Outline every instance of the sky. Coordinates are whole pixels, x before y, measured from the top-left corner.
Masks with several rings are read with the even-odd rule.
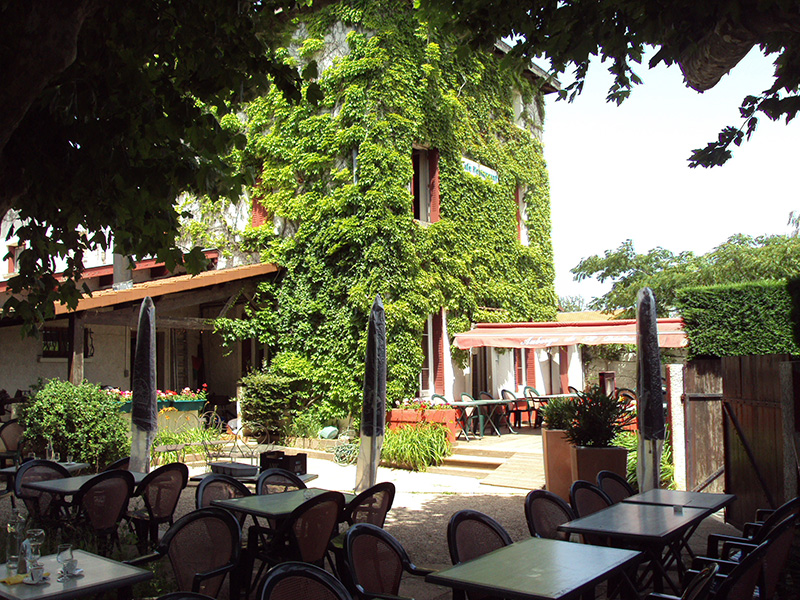
[[[659,245],[674,252],[689,250],[702,254],[711,250],[734,234],[762,235],[790,233],[789,212],[800,209],[797,176],[800,164],[794,144],[800,142],[800,123],[771,122],[764,116],[750,141],[733,150],[733,158],[721,167],[689,169],[687,160],[692,151],[715,139],[725,125],[741,126],[738,108],[744,95],[757,94],[771,85],[772,60],[755,49],[713,88],[702,95],[684,86],[678,66],[635,69],[644,81],[620,107],[604,100],[612,79],[603,63],[593,64],[583,92],[572,104],[547,97],[543,153],[549,170],[557,295],[589,298],[605,293],[611,287],[593,279],[575,282],[570,271],[583,258],[617,248],[625,239],[632,239],[639,254]]]

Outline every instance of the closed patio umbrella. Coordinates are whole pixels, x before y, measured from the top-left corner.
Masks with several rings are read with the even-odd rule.
[[[377,478],[377,472],[384,435],[386,395],[386,328],[384,307],[379,293],[375,299],[370,313],[366,352],[361,425],[360,448],[357,466],[355,491],[358,493],[374,485]]]
[[[132,433],[130,471],[150,472],[150,448],[157,432],[156,361],[155,308],[152,298],[147,297],[142,300],[139,317],[133,371],[132,407],[131,411]]]
[[[665,433],[660,354],[657,329],[656,301],[652,289],[645,287],[638,292],[637,307],[638,403],[637,410],[639,433],[639,446],[637,470],[637,477],[640,492],[660,488],[660,462]]]

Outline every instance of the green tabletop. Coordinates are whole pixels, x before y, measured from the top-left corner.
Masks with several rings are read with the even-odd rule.
[[[702,508],[715,512],[726,506],[735,500],[736,496],[732,494],[697,492],[679,490],[654,489],[625,498],[623,502],[633,503]]]
[[[65,496],[73,495],[79,491],[82,485],[98,475],[99,474],[89,474],[85,475],[48,480],[29,482],[23,482],[22,487],[33,489],[39,491]],[[146,475],[145,473],[131,471],[136,484],[140,483]]]
[[[273,518],[286,517],[306,501],[329,490],[314,488],[303,489],[273,494],[255,495],[239,498],[212,501],[212,505],[222,507],[232,511],[248,514],[256,517]],[[355,498],[355,494],[343,494],[347,503]]]
[[[591,589],[598,583],[639,560],[641,553],[636,551],[567,542],[542,538],[531,538],[493,551],[477,558],[426,576],[428,582],[468,591],[487,593],[495,597],[512,598],[523,600],[551,600],[571,598]]]
[[[146,581],[154,577],[151,571],[109,559],[81,550],[74,550],[74,556],[77,560],[77,566],[84,571],[81,576],[71,578],[63,582],[57,582],[60,566],[56,560],[56,555],[43,556],[40,560],[46,572],[50,573],[48,582],[40,585],[27,585],[23,583],[12,585],[0,583],[0,598],[11,600],[49,600],[68,600],[74,598],[90,597],[111,590],[130,587],[137,583]],[[0,573],[4,578],[7,574],[5,566],[0,566]]]

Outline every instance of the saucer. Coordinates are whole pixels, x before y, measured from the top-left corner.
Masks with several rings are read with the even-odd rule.
[[[40,581],[36,582],[33,581],[30,577],[31,576],[26,576],[22,581],[23,584],[35,586],[42,585],[48,583],[49,578],[45,576]]]

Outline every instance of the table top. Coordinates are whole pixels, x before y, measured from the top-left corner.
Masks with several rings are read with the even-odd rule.
[[[73,495],[78,492],[82,485],[93,478],[98,475],[98,473],[85,475],[48,480],[23,483],[23,487],[33,489],[39,491],[65,496]],[[146,475],[146,473],[136,472],[131,471],[136,484],[140,483]]]
[[[680,512],[676,512],[673,506],[624,502],[620,502],[592,514],[560,525],[558,529],[569,533],[592,534],[631,541],[652,542],[665,543],[700,521],[711,513],[705,508],[681,507]]]
[[[714,513],[734,501],[737,497],[732,494],[717,493],[695,492],[681,490],[654,489],[625,498],[622,502],[634,503],[689,507],[707,509]]]
[[[239,498],[212,501],[212,505],[222,507],[234,511],[252,515],[257,517],[274,518],[285,517],[307,500],[330,490],[315,488],[307,488],[300,490],[295,490],[273,494],[255,495]],[[355,498],[354,494],[344,493],[345,501],[349,502]]]
[[[639,559],[641,553],[636,551],[553,540],[544,538],[530,538],[501,548],[474,559],[425,576],[428,582],[465,590],[489,593],[493,596],[526,600],[551,600],[574,597]]]
[[[88,463],[76,462],[59,462],[60,465],[67,469],[68,472],[73,473],[92,466]],[[19,468],[19,466],[11,466],[0,469],[0,475],[7,477],[15,475]]]
[[[41,585],[27,585],[23,583],[12,585],[0,584],[0,598],[12,600],[23,599],[51,599],[66,600],[91,596],[109,590],[130,586],[154,578],[151,571],[109,559],[81,550],[74,550],[74,556],[78,562],[78,568],[83,569],[84,574],[61,583],[57,581],[60,566],[56,560],[56,554],[41,557],[40,561],[44,567],[44,571],[50,573],[48,582]],[[0,565],[0,571],[5,577],[6,567]]]
[[[305,483],[309,483],[308,482],[318,478],[319,474],[308,473],[296,475]],[[257,483],[258,475],[255,476],[235,477],[234,478],[244,483]],[[212,474],[212,471],[191,476],[189,481],[198,482]]]

